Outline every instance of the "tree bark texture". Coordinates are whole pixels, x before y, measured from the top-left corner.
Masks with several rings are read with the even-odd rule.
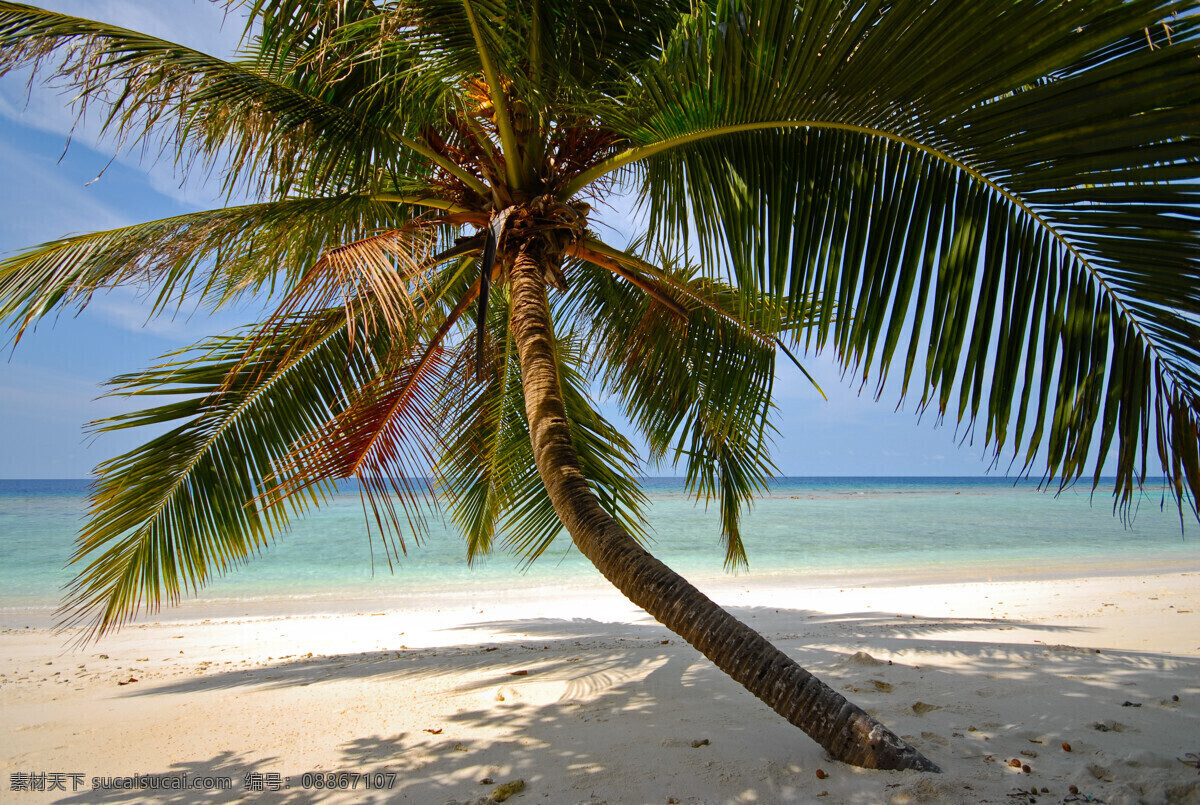
[[[689,643],[740,684],[819,743],[837,760],[866,768],[939,771],[938,767],[860,708],[810,674],[755,631],[732,616],[640,546],[599,505],[583,476],[570,436],[559,379],[542,262],[555,256],[540,253],[536,239],[526,243],[513,262],[511,277],[512,330],[518,350],[528,422],[536,464],[553,505],[579,550],[628,598]]]

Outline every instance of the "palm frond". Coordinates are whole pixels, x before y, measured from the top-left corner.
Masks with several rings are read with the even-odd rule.
[[[382,229],[393,230],[411,221],[412,209],[399,204],[380,202],[361,196],[346,196],[324,199],[290,199],[194,213],[53,241],[0,262],[0,321],[11,322],[18,334],[50,311],[67,307],[84,308],[95,293],[121,285],[133,285],[145,291],[152,299],[146,316],[178,309],[189,297],[215,308],[261,290],[273,291],[278,283],[289,288],[326,250]]]
[[[61,611],[65,625],[90,622],[89,637],[115,629],[142,610],[156,611],[164,599],[172,603],[261,550],[289,524],[289,513],[300,513],[331,489],[328,485],[310,486],[309,494],[268,510],[257,501],[297,441],[345,406],[346,389],[371,382],[376,370],[366,341],[350,342],[340,309],[307,314],[326,323],[327,337],[300,355],[293,352],[284,332],[277,343],[260,345],[252,362],[245,359],[248,335],[214,337],[189,350],[167,356],[169,361],[143,372],[114,378],[115,394],[131,397],[177,395],[185,398],[94,423],[98,431],[178,423],[163,435],[98,466],[89,517],[72,561],[82,565]],[[297,321],[297,328],[312,329],[312,321]]]
[[[660,53],[663,43],[681,15],[688,13],[691,4],[676,0],[648,3],[631,0],[607,0],[584,5],[566,0],[538,0],[523,17],[530,22],[530,39],[536,38],[538,52],[542,54],[543,70],[551,72],[555,86],[566,89],[564,101],[567,109],[586,117],[592,115],[592,108],[585,104],[597,96],[615,95],[631,75],[637,75],[643,65]],[[586,89],[586,93],[578,92],[575,88]],[[539,20],[541,24],[535,27],[531,24]]]
[[[508,324],[508,305],[492,305],[489,316],[489,348],[484,383],[475,383],[464,349],[459,360],[463,367],[446,390],[446,398],[459,404],[445,431],[449,434],[437,472],[439,489],[444,493],[452,518],[465,535],[470,560],[491,552],[498,534],[505,546],[530,562],[545,552],[562,529],[535,465],[526,417],[518,359]],[[640,463],[632,444],[597,411],[584,392],[585,378],[572,368],[584,359],[584,345],[576,334],[559,334],[556,342],[565,407],[581,468],[601,506],[632,535],[642,538],[646,527],[641,512],[645,499],[636,480]]]
[[[640,179],[654,237],[671,249],[694,248],[708,266],[724,266],[739,285],[789,302],[797,319],[817,323],[806,339],[814,349],[831,348],[852,373],[881,382],[902,361],[901,395],[920,383],[922,404],[955,415],[968,435],[977,417],[986,417],[985,439],[998,454],[1010,444],[1025,471],[1042,457],[1046,478],[1070,483],[1091,467],[1094,485],[1106,466],[1117,475],[1116,502],[1125,506],[1145,475],[1145,459],[1156,453],[1172,488],[1195,508],[1200,480],[1178,450],[1190,455],[1200,421],[1200,260],[1196,205],[1200,198],[1200,19],[1195,2],[898,2],[804,7],[768,0],[752,7],[721,5],[682,21],[654,68],[631,91],[628,115],[611,118],[633,145],[592,174],[626,167]]]
[[[687,308],[672,296],[671,291],[681,290],[662,281],[662,277],[656,272],[638,272],[646,266],[643,260],[632,259],[600,242],[585,238],[572,244],[567,250],[566,254],[606,269],[629,282],[648,294],[659,304],[668,309],[682,320],[686,320],[688,316]],[[646,273],[650,276],[642,276]]]
[[[477,335],[486,348],[468,347],[477,339],[465,340],[460,348],[460,373],[445,389],[446,407],[453,405],[454,417],[447,420],[447,439],[436,469],[439,490],[445,495],[449,514],[465,538],[469,563],[490,553],[506,512],[512,507],[521,489],[528,486],[533,466],[528,431],[523,415],[523,398],[514,345],[506,325],[507,311],[499,304],[488,308],[487,327]]]
[[[717,298],[723,293],[716,285],[688,283],[676,279],[637,254],[637,244],[623,251],[591,237],[585,237],[570,246],[565,253],[606,269],[636,286],[648,294],[659,304],[669,309],[684,321],[688,320],[688,309],[702,307],[769,347],[778,347],[801,372],[824,399],[825,393],[803,364],[791,351],[780,336],[771,333],[786,331],[785,335],[792,340],[804,326],[800,323],[785,325],[780,314],[786,307],[763,295],[744,292],[737,294],[737,314],[722,307],[728,301]]]
[[[474,259],[462,256],[478,249],[478,237],[464,239],[449,249],[419,262],[411,253],[413,232],[389,233],[383,243],[362,245],[367,264],[345,265],[351,276],[370,271],[375,260],[388,261],[395,250],[405,251],[404,261],[421,280],[425,293],[415,300],[402,285],[397,288],[409,316],[395,304],[391,279],[381,292],[376,281],[350,278],[354,290],[346,310],[348,338],[353,342],[355,330],[371,345],[386,337],[386,350],[374,354],[379,367],[376,379],[349,393],[346,408],[299,441],[285,459],[263,498],[271,508],[315,486],[342,479],[357,478],[365,506],[370,508],[389,559],[406,550],[405,527],[419,541],[426,530],[425,512],[437,503],[429,480],[445,439],[445,423],[462,402],[444,392],[452,383],[456,362],[446,340],[480,292],[480,281],[470,281]],[[261,327],[258,339],[273,340],[280,337],[279,324],[288,318],[280,313]],[[321,333],[298,330],[290,338],[293,350],[303,349]],[[447,311],[448,299],[458,299]],[[386,275],[391,263],[381,266]],[[373,326],[375,319],[387,324]]]
[[[682,263],[655,273],[671,279],[671,286],[686,289],[682,298],[706,302],[693,305],[683,322],[636,288],[607,273],[580,265],[573,275],[572,288],[563,304],[592,329],[585,341],[595,345],[596,373],[603,389],[621,400],[629,417],[647,441],[653,462],[668,459],[674,467],[684,462],[686,487],[706,501],[718,499],[727,566],[745,566],[746,556],[740,536],[740,514],[756,492],[763,491],[776,470],[769,457],[775,346],[773,339],[737,317],[743,303],[732,288],[695,276],[695,268]]]
[[[423,510],[436,501],[428,479],[434,464],[445,412],[437,404],[451,366],[441,345],[434,342],[402,364],[388,367],[378,378],[354,391],[344,409],[308,434],[280,460],[263,498],[273,510],[285,501],[339,479],[355,478],[388,550],[389,565],[397,550],[407,552],[405,529],[419,542],[427,528]]]
[[[349,104],[345,97],[328,98],[303,70],[296,74],[276,69],[295,60],[264,49],[254,61],[229,62],[174,43],[112,25],[9,2],[0,2],[0,75],[20,63],[52,63],[51,78],[73,92],[81,117],[92,103],[104,109],[104,128],[129,143],[176,149],[176,164],[183,170],[198,157],[206,168],[219,162],[228,192],[242,185],[255,194],[285,195],[299,188],[329,192],[369,189],[380,162],[402,175],[428,175],[428,158],[437,156],[405,133],[420,130],[436,107],[428,95],[436,81],[393,83],[387,102]],[[402,74],[413,70],[412,53],[405,64],[394,57],[385,68]],[[355,63],[330,59],[325,69],[348,69]],[[374,160],[362,160],[363,153],[372,153]]]
[[[423,274],[429,268],[434,239],[428,232],[409,228],[388,230],[334,248],[324,253],[298,281],[281,303],[277,316],[289,318],[297,311],[331,306],[341,302],[348,322],[361,324],[368,336],[378,328],[403,333],[406,321],[416,316],[418,306],[425,301],[419,298],[430,292],[431,278]]]

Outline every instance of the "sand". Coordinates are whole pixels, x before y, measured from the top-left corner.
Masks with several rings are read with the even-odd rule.
[[[5,731],[0,756],[4,802],[474,802],[505,782],[525,781],[511,803],[919,803],[1200,802],[1200,709],[1200,572],[1127,572],[1101,577],[814,589],[777,579],[729,578],[705,591],[815,673],[920,747],[945,773],[871,772],[842,765],[609,588],[514,593],[485,601],[441,599],[424,609],[390,607],[388,602],[343,602],[342,610],[281,616],[266,604],[251,612],[192,603],[78,650],[26,613],[5,612],[0,633],[0,703]],[[94,788],[151,782],[136,775],[166,775],[191,785],[230,780],[228,791]],[[62,788],[42,793],[13,790],[26,785]]]

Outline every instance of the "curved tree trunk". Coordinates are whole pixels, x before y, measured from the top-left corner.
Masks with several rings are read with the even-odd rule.
[[[837,760],[868,768],[940,771],[934,764],[857,706],[806,671],[753,630],[736,619],[637,544],[597,503],[582,473],[571,439],[558,377],[542,262],[556,257],[539,253],[545,244],[532,239],[517,256],[511,274],[512,331],[518,348],[528,422],[537,467],[554,507],[577,547],[623,594],[701,652],[718,667],[823,746]]]

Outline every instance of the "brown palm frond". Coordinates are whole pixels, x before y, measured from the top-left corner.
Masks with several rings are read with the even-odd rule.
[[[365,509],[368,505],[388,549],[389,566],[395,545],[405,553],[404,523],[418,540],[425,529],[423,505],[434,501],[428,475],[436,460],[444,411],[437,404],[451,366],[444,346],[432,342],[417,359],[359,389],[344,410],[293,448],[271,480],[275,483],[262,497],[264,505],[271,508],[299,493],[331,481],[354,478],[358,481]]]
[[[482,240],[476,237],[463,239],[450,248],[435,254],[428,254],[436,240],[432,233],[423,229],[405,227],[384,232],[328,251],[304,274],[271,316],[260,328],[260,336],[252,341],[245,358],[251,360],[260,343],[271,343],[280,328],[293,321],[298,311],[339,307],[344,310],[348,334],[352,342],[356,335],[369,338],[379,332],[386,332],[400,341],[399,348],[407,354],[407,340],[425,311],[432,310],[430,290],[433,280],[430,272],[448,260],[478,250]],[[324,336],[321,329],[294,334],[294,351],[302,351],[310,342]]]
[[[575,176],[610,158],[626,143],[625,139],[590,120],[575,120],[555,131],[549,146],[553,153],[554,181],[555,186],[564,186]],[[602,184],[591,189],[598,192],[606,186]]]
[[[393,331],[401,330],[405,320],[414,315],[427,289],[425,274],[435,241],[432,234],[418,229],[401,228],[387,231],[337,247],[325,253],[301,279],[280,306],[280,312],[289,315],[298,310],[328,307],[340,302],[345,309],[353,337],[356,323],[368,334],[380,326]]]
[[[433,447],[440,442],[438,424],[442,418],[432,416],[439,408],[430,396],[449,381],[455,361],[442,342],[481,291],[477,280],[462,296],[414,361],[415,350],[401,344],[391,351],[406,356],[376,381],[361,388],[347,408],[291,450],[275,475],[275,484],[263,497],[267,506],[275,506],[293,495],[333,479],[358,478],[365,504],[369,504],[382,534],[394,533],[401,550],[405,549],[397,511],[387,495],[389,490],[397,493],[413,534],[424,529],[420,511],[410,504],[427,497],[429,486],[420,473],[432,466]],[[465,252],[476,246],[472,238],[455,247]]]

